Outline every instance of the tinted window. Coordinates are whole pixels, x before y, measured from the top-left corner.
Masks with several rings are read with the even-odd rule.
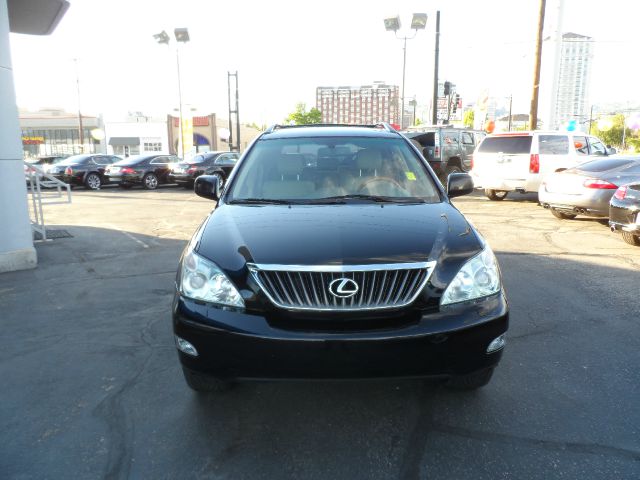
[[[168,161],[167,157],[156,157],[149,163],[154,164],[161,164],[168,163]]]
[[[526,154],[530,153],[532,140],[532,136],[504,136],[502,137],[489,137],[485,138],[478,148],[478,152],[487,153],[497,153],[499,152],[507,154]]]
[[[574,139],[574,146],[577,154],[580,155],[587,155],[589,154],[587,142],[586,137],[582,136],[575,136]]]
[[[204,163],[206,159],[205,158],[203,155],[197,155],[195,156],[189,160],[186,161],[186,163],[191,164],[199,164]]]
[[[422,163],[406,141],[401,139],[358,137],[321,137],[317,138],[296,138],[265,140],[258,142],[244,159],[235,181],[230,187],[230,201],[240,201],[251,198],[274,200],[295,200],[311,202],[329,198],[356,195],[364,196],[368,195],[389,197],[395,200],[423,201],[431,203],[441,201],[438,189]],[[307,162],[303,153],[286,153],[292,150],[314,152],[315,162]]]
[[[567,135],[539,135],[539,154],[556,155],[564,155],[569,153],[569,140]]]
[[[595,138],[591,137],[590,136],[589,141],[591,148],[591,154],[594,155],[606,155],[606,149],[604,145],[598,140]]]
[[[89,156],[85,155],[77,155],[69,157],[61,162],[60,161],[60,165],[72,165],[85,164],[90,158]]]
[[[463,144],[473,145],[473,136],[469,133],[467,132],[463,132],[461,136],[461,140]]]
[[[627,159],[604,159],[598,160],[591,161],[580,165],[575,168],[585,172],[601,172],[605,171],[619,168],[625,166],[625,165],[635,163],[631,160]]]

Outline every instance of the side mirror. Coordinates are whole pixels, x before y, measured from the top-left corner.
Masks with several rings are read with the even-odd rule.
[[[469,174],[463,173],[452,173],[448,176],[447,185],[447,193],[450,198],[452,198],[469,194],[473,192],[474,186],[473,179]]]
[[[199,196],[217,201],[220,197],[222,192],[222,179],[219,174],[214,174],[212,175],[202,175],[196,178],[194,185],[194,192]]]
[[[615,155],[617,152],[616,148],[614,148],[609,145],[607,147],[607,154],[610,155]]]

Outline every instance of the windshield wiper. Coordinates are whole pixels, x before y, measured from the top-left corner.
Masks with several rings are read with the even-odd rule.
[[[234,199],[227,203],[232,204],[274,204],[289,205],[295,202],[288,200],[278,199],[258,198],[246,198],[242,199]]]
[[[362,200],[380,203],[426,203],[423,199],[416,197],[394,197],[363,194],[346,194],[348,195],[343,195],[321,198],[313,201],[313,203],[344,203],[345,200]]]

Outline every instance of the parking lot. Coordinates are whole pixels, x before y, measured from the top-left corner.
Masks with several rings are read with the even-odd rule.
[[[626,244],[601,221],[582,219],[562,222],[537,205],[533,196],[515,195],[494,203],[477,193],[454,202],[486,237],[499,259],[511,308],[511,323],[505,355],[489,386],[474,393],[450,392],[436,383],[411,380],[352,382],[271,382],[242,384],[227,393],[199,398],[184,383],[171,333],[170,309],[176,265],[183,246],[214,204],[184,189],[170,186],[151,191],[104,188],[98,192],[75,190],[72,204],[46,206],[45,218],[50,228],[66,231],[72,236],[38,244],[38,269],[0,275],[0,309],[3,328],[0,368],[3,385],[0,406],[0,478],[182,478],[445,479],[548,478],[640,479],[640,324],[639,289],[640,249]]]

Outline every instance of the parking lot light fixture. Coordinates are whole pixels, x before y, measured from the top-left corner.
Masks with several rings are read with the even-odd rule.
[[[174,34],[177,42],[185,43],[189,42],[190,38],[189,36],[188,29],[186,28],[177,28],[174,30]]]
[[[397,17],[392,17],[384,19],[384,23],[386,31],[392,31],[397,32],[400,28],[401,24],[399,16],[395,16]]]
[[[427,21],[427,14],[421,13],[414,13],[413,16],[411,25],[411,29],[417,30],[421,30],[425,29]]]
[[[180,138],[179,144],[181,147],[180,155],[181,159],[184,159],[184,135],[183,126],[182,103],[181,82],[180,67],[179,50],[176,45],[176,59],[178,82],[179,108],[179,116]],[[174,28],[174,35],[177,43],[186,43],[190,41],[189,33],[187,28]],[[170,37],[164,29],[162,32],[152,35],[158,44],[164,44],[168,46],[170,42]]]
[[[154,39],[159,43],[157,44],[169,44],[170,38],[168,34],[163,30],[162,32],[153,35]]]
[[[386,31],[393,31],[396,37],[403,40],[403,60],[402,81],[401,100],[400,123],[401,130],[404,126],[405,90],[406,57],[406,43],[408,39],[413,39],[417,34],[418,30],[423,30],[426,26],[427,18],[427,14],[421,13],[414,13],[412,20],[411,27],[414,31],[413,36],[406,36],[402,37],[398,36],[398,31],[400,28],[401,24],[399,16],[387,18],[384,19],[384,23]]]

